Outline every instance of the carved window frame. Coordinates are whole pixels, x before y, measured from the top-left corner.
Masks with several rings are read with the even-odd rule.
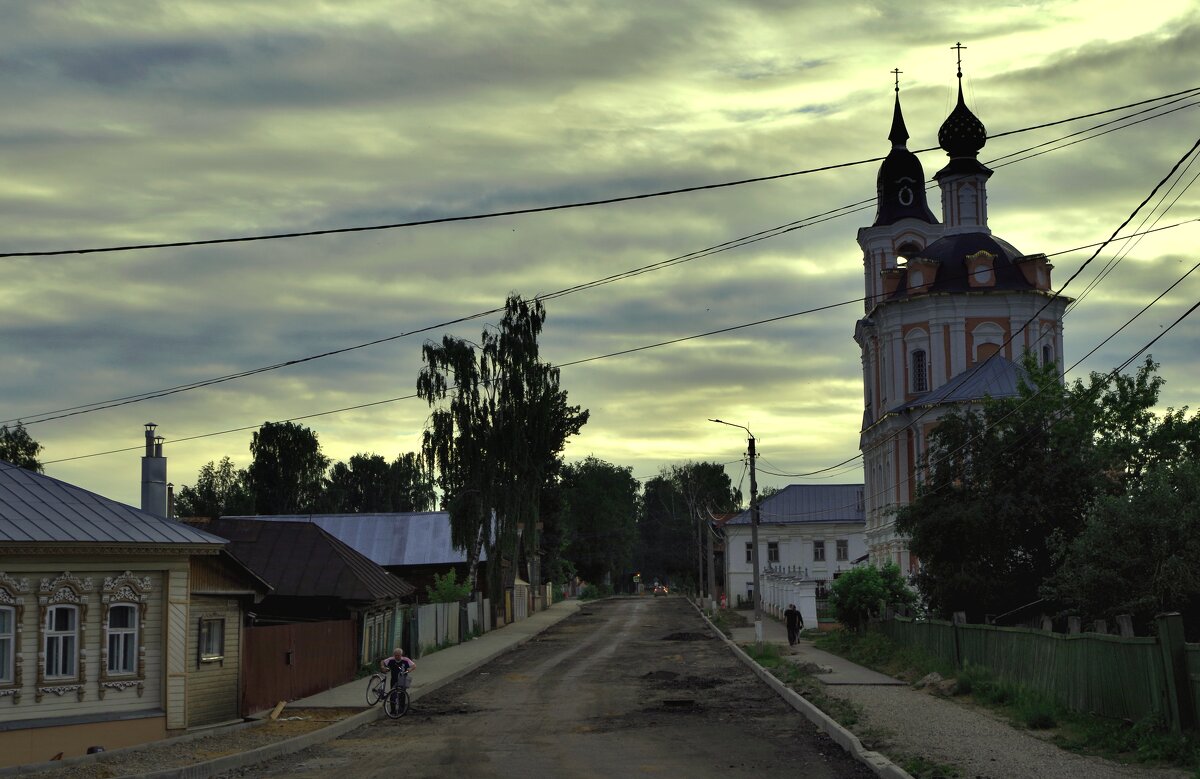
[[[99,696],[102,700],[109,690],[123,691],[127,689],[135,689],[139,698],[144,694],[146,658],[145,625],[149,594],[153,585],[149,576],[138,577],[128,570],[118,576],[105,578],[102,586],[101,599],[103,610],[101,617],[102,636],[100,650]],[[136,644],[136,655],[135,672],[122,671],[116,672],[109,670],[110,615],[114,607],[133,607],[137,624],[134,633]]]
[[[89,593],[93,588],[91,577],[80,579],[69,572],[64,572],[53,579],[41,578],[38,590],[39,622],[37,677],[35,700],[40,702],[46,694],[53,694],[60,697],[73,691],[79,701],[83,701],[87,679],[87,647],[86,634]],[[46,663],[47,619],[50,609],[58,606],[74,606],[77,614],[76,650],[77,672],[73,678],[46,678]]]
[[[0,608],[11,610],[13,617],[11,673],[8,681],[0,680],[0,698],[10,697],[14,705],[20,702],[22,692],[23,674],[23,656],[22,652],[25,602],[24,596],[30,593],[29,580],[25,578],[17,579],[0,570]]]

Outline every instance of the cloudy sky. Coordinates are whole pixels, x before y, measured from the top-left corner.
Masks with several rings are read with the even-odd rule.
[[[0,253],[15,254],[368,226],[589,201],[780,174],[886,155],[896,67],[913,149],[930,147],[954,100],[954,42],[962,40],[967,101],[992,135],[1199,87],[1200,10],[1188,0],[995,2],[978,12],[959,2],[547,2],[96,2],[0,0]],[[0,419],[27,421],[52,475],[125,502],[138,502],[142,423],[158,422],[175,484],[192,483],[200,465],[225,455],[246,466],[251,431],[263,422],[303,417],[335,460],[368,451],[389,456],[416,449],[429,409],[413,397],[422,341],[448,333],[474,339],[491,316],[164,398],[33,423],[51,412],[183,385],[415,331],[498,307],[509,292],[540,295],[677,258],[872,198],[878,162],[759,183],[541,214],[304,238],[104,253],[0,257]],[[852,335],[864,288],[856,231],[874,218],[871,208],[549,300],[543,357],[561,364],[837,304],[827,310],[563,368],[562,384],[593,416],[567,457],[593,454],[651,477],[661,466],[692,459],[721,460],[738,482],[745,437],[705,419],[717,416],[753,429],[766,471],[803,474],[857,455],[862,400],[859,352]],[[1131,111],[993,139],[979,156],[986,162],[1044,143],[1047,153],[999,167],[989,185],[991,227],[1023,252],[1051,254],[1106,239],[1197,138],[1200,119],[1195,98],[1162,107],[1157,118],[1062,148],[1059,139]],[[1193,222],[1105,250],[1064,293],[1082,298],[1066,319],[1066,360],[1074,363],[1200,260],[1200,188],[1184,191],[1197,163],[1145,226]],[[1199,271],[1076,369],[1072,376],[1117,366],[1200,298]],[[1199,319],[1188,319],[1153,347],[1166,383],[1163,406],[1197,405]],[[1081,267],[1091,249],[1054,256],[1056,286]],[[929,176],[946,160],[936,149],[920,156]],[[861,481],[859,468],[834,473],[833,482]],[[1099,269],[1123,257],[1092,290]],[[764,486],[798,480],[766,474]],[[397,398],[358,410],[312,415]]]

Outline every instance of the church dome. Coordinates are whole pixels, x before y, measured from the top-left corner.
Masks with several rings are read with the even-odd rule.
[[[910,261],[921,260],[933,262],[939,266],[936,278],[926,291],[931,292],[952,292],[981,291],[979,287],[972,287],[969,281],[968,263],[970,258],[981,251],[991,255],[994,280],[987,288],[998,290],[1025,290],[1034,288],[1016,264],[1016,260],[1023,256],[1021,252],[1005,240],[985,232],[965,232],[943,236],[914,254]],[[908,294],[906,287],[896,291],[897,298]]]
[[[897,93],[892,125],[889,137],[894,145],[880,166],[877,177],[877,213],[873,226],[891,225],[905,218],[913,218],[931,224],[937,224],[937,220],[928,207],[925,189],[925,175],[918,157],[905,146],[909,137],[903,118]]]
[[[952,158],[961,157],[969,157],[974,158],[985,145],[987,136],[985,126],[967,107],[964,100],[960,81],[958,91],[958,98],[956,106],[940,127],[938,133],[939,146]]]

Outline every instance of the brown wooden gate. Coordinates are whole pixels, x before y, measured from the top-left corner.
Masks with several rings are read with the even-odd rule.
[[[354,620],[339,620],[322,622],[250,627],[244,631],[244,681],[241,712],[245,716],[273,707],[280,701],[296,700],[353,680],[357,672],[357,640]]]

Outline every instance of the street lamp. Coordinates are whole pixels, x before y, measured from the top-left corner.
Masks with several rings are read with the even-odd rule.
[[[718,419],[710,418],[708,421],[738,428],[745,430],[748,436],[748,448],[750,483],[750,502],[752,547],[751,552],[751,562],[753,570],[753,594],[755,638],[757,644],[761,645],[763,641],[763,631],[762,622],[758,533],[759,517],[755,464],[755,439],[748,427]]]

